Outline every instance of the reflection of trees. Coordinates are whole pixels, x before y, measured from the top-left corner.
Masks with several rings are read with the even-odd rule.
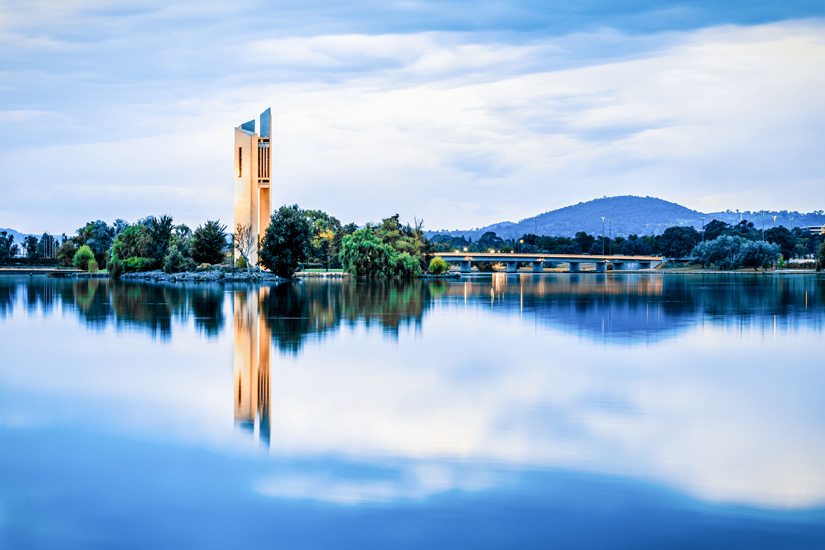
[[[223,288],[213,285],[181,286],[132,283],[113,283],[106,279],[57,279],[37,277],[0,280],[0,314],[13,307],[18,287],[22,288],[27,309],[33,310],[39,307],[48,313],[59,301],[64,311],[74,311],[89,325],[104,326],[112,322],[143,328],[155,335],[166,337],[170,336],[173,319],[186,320],[191,313],[195,326],[210,336],[218,335],[225,322]]]
[[[4,281],[0,278],[0,316],[4,317],[12,312],[14,303],[16,296],[16,292],[17,288],[16,284],[13,284],[13,280],[8,279]]]
[[[363,320],[367,325],[377,322],[389,333],[397,333],[400,326],[411,323],[419,324],[425,311],[431,303],[429,286],[421,281],[403,281],[379,280],[361,284],[353,284],[323,281],[307,281],[302,284],[283,285],[272,288],[269,294],[263,299],[261,312],[270,328],[273,340],[282,351],[297,351],[309,334],[326,332],[339,326],[341,322],[354,322]]]
[[[450,285],[445,297],[468,300],[500,310],[519,310],[522,315],[534,317],[537,322],[586,333],[608,336],[652,335],[669,332],[695,323],[698,318],[738,319],[744,323],[774,322],[774,318],[787,324],[804,319],[806,325],[821,326],[825,309],[825,278],[793,275],[787,277],[757,274],[714,275],[635,274],[542,276],[494,274],[491,278],[477,278]]]

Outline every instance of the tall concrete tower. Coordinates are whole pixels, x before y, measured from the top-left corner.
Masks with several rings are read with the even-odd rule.
[[[235,128],[235,201],[234,218],[235,224],[248,225],[257,239],[262,236],[268,226],[272,210],[270,188],[271,156],[270,152],[271,122],[271,112],[268,107],[260,116],[260,134],[255,134],[256,124],[254,119]],[[258,258],[257,245],[248,258],[251,264],[256,266]],[[235,226],[231,229],[234,233]]]

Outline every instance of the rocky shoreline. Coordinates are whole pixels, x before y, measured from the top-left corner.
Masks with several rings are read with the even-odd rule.
[[[211,282],[215,283],[230,282],[285,282],[290,280],[270,273],[260,271],[244,272],[238,272],[218,270],[172,273],[166,273],[162,271],[157,271],[126,273],[121,276],[121,280],[130,281],[175,282]]]

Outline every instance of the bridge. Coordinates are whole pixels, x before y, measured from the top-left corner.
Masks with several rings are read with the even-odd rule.
[[[543,273],[546,263],[551,267],[558,263],[569,263],[569,271],[574,273],[581,272],[581,264],[595,264],[595,272],[605,272],[609,264],[614,271],[633,269],[652,269],[663,263],[663,257],[651,256],[593,255],[589,255],[502,253],[446,252],[436,254],[448,262],[459,264],[461,273],[469,273],[473,262],[489,262],[502,263],[506,265],[507,272],[516,272],[519,262],[532,264],[532,271],[536,273]]]

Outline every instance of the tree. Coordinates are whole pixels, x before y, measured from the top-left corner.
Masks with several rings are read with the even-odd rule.
[[[259,263],[277,275],[284,277],[291,278],[297,270],[299,266],[309,258],[313,233],[312,225],[296,203],[291,206],[282,206],[271,216],[270,223],[264,235],[259,253]]]
[[[691,256],[694,261],[704,266],[708,266],[712,264],[716,265],[721,269],[734,269],[739,266],[739,251],[742,246],[747,240],[739,236],[723,235],[713,240],[700,243],[691,251]]]
[[[58,249],[56,254],[60,267],[71,267],[75,253],[77,252],[78,248],[71,239],[64,239],[62,243]]]
[[[447,272],[449,269],[449,264],[439,256],[435,256],[430,262],[429,267],[429,271],[434,274],[437,275]]]
[[[747,241],[742,244],[738,253],[737,262],[738,266],[747,267],[753,267],[755,270],[760,267],[764,269],[776,263],[780,255],[780,249],[778,245],[762,241]]]
[[[593,247],[596,242],[596,238],[590,235],[583,231],[580,231],[575,234],[574,241],[578,244],[579,250],[579,254],[583,251],[589,251]],[[601,248],[599,248],[599,253],[601,252]]]
[[[249,257],[252,252],[257,247],[256,236],[253,232],[251,226],[238,223],[236,226],[233,238],[233,247],[243,259],[245,263],[247,271],[250,271],[250,264]]]
[[[310,261],[314,263],[319,263],[324,264],[327,269],[329,269],[331,259],[337,259],[339,253],[344,231],[340,221],[336,218],[320,210],[308,210],[304,213],[312,225],[313,231],[312,246],[310,254]]]
[[[219,220],[212,221],[210,220],[195,230],[192,238],[190,250],[192,258],[199,263],[218,264],[223,262],[225,257],[224,253],[227,247],[226,238],[226,226],[220,224]]]
[[[39,258],[38,253],[38,241],[37,237],[32,235],[28,235],[25,239],[25,245],[27,253],[27,257],[30,264],[34,264]]]
[[[477,240],[476,245],[481,251],[488,251],[491,249],[495,250],[500,248],[504,244],[504,240],[497,236],[495,232],[487,231]]]
[[[13,257],[17,255],[19,249],[18,245],[14,244],[14,236],[3,230],[0,234],[0,264],[8,262]]]
[[[90,261],[95,261],[94,253],[88,245],[81,245],[73,259],[73,266],[83,271],[88,271]]]
[[[126,227],[126,228],[114,239],[107,268],[111,278],[118,278],[122,272],[140,271],[153,268],[160,260],[148,257],[152,244],[152,239],[148,229],[140,224]]]
[[[715,239],[724,233],[725,233],[731,229],[730,225],[720,220],[714,219],[705,225],[704,232],[704,241],[710,241]]]
[[[816,267],[817,271],[821,271],[825,266],[825,240],[819,245],[816,262]]]
[[[780,225],[781,226],[771,228],[765,231],[765,240],[778,245],[784,258],[792,258],[795,251],[796,242],[790,230]]]
[[[691,226],[668,227],[663,233],[659,242],[659,250],[662,255],[675,258],[685,257],[689,255],[701,238],[700,234]]]
[[[147,228],[151,241],[148,245],[148,257],[157,259],[159,261],[165,257],[172,238],[172,232],[174,227],[172,217],[168,215],[163,215],[159,217],[149,216],[138,223],[143,225]]]

